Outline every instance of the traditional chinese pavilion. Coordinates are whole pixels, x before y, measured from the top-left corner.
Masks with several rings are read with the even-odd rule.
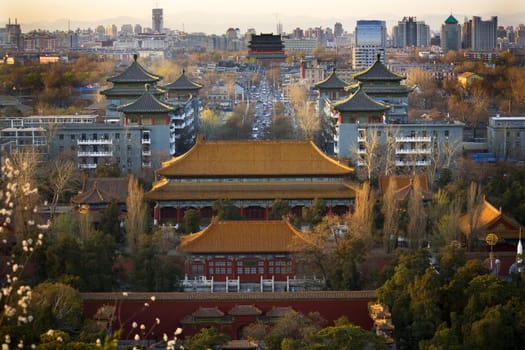
[[[494,233],[499,239],[494,249],[502,249],[515,250],[521,232],[524,231],[521,225],[514,219],[504,214],[501,209],[497,209],[486,200],[484,200],[479,211],[479,215],[474,215],[467,213],[459,218],[459,227],[462,233],[467,236],[472,232],[475,232],[482,242],[489,233]]]
[[[257,283],[262,279],[273,279],[277,281],[285,281],[289,278],[294,278],[298,272],[298,268],[291,254],[302,250],[313,245],[302,234],[286,221],[275,221],[235,221],[213,222],[202,231],[182,237],[181,243],[177,249],[187,254],[185,265],[185,273],[190,279],[196,277],[204,277],[218,282],[230,279],[239,279],[240,283],[251,282]]]
[[[359,89],[364,90],[368,96],[379,102],[391,106],[386,112],[387,122],[391,123],[396,122],[408,122],[408,94],[414,89],[402,83],[407,77],[395,73],[391,71],[381,62],[380,56],[378,53],[375,63],[367,69],[354,75],[353,78],[358,83],[345,87],[348,92],[352,93]]]
[[[117,108],[120,106],[131,102],[142,96],[146,84],[150,86],[150,92],[158,97],[160,97],[164,92],[156,87],[156,84],[163,78],[160,76],[149,72],[142,67],[137,61],[138,56],[134,54],[132,64],[127,67],[124,71],[107,79],[107,81],[113,83],[112,87],[102,91],[100,93],[106,97],[106,114],[109,116],[118,116]]]
[[[286,57],[284,50],[284,45],[281,36],[279,35],[261,33],[260,35],[253,34],[249,43],[248,48],[248,58],[254,58],[262,64],[267,65],[276,62],[283,62]]]
[[[315,198],[323,199],[328,209],[335,213],[342,213],[348,211],[354,202],[355,193],[348,181],[353,169],[329,157],[316,147],[312,141],[283,140],[277,141],[262,140],[206,141],[201,136],[189,151],[182,155],[163,162],[161,168],[155,172],[160,178],[145,196],[155,203],[154,218],[156,223],[174,222],[181,223],[185,210],[191,208],[198,209],[203,217],[212,218],[212,205],[215,200],[230,199],[240,210],[241,215],[248,220],[267,220],[273,202],[278,199],[287,201],[293,212],[300,215],[301,208],[310,206]]]
[[[348,94],[344,89],[350,84],[338,78],[335,67],[328,76],[328,77],[321,81],[315,83],[313,88],[319,91],[319,95],[324,98],[327,98],[333,101],[337,100],[348,95]]]
[[[166,92],[165,98],[175,109],[170,121],[170,130],[174,131],[175,141],[175,148],[174,152],[169,151],[172,156],[176,154],[179,155],[189,150],[194,143],[196,138],[196,124],[199,117],[201,104],[198,95],[199,90],[204,86],[189,79],[183,70],[181,75],[177,79],[171,83],[162,87]]]

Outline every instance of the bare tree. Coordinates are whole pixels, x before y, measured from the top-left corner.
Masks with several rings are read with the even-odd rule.
[[[138,247],[140,234],[141,235],[145,233],[147,225],[147,206],[144,197],[144,190],[135,177],[131,175],[128,182],[128,196],[126,200],[127,215],[126,216],[125,223],[126,235],[128,247],[131,253],[134,253]]]
[[[408,222],[407,233],[411,248],[415,248],[419,247],[426,233],[427,213],[423,205],[423,197],[421,184],[417,181],[414,181],[412,185],[413,189],[409,198],[408,206],[409,224]]]
[[[357,160],[357,166],[363,169],[366,174],[366,179],[369,181],[373,181],[378,175],[380,168],[380,160],[379,162],[380,154],[379,150],[380,148],[380,139],[379,132],[376,128],[364,129],[363,134],[359,135],[359,143],[352,151],[352,152]]]
[[[320,120],[315,110],[314,103],[309,100],[309,92],[307,86],[296,82],[289,87],[289,92],[291,103],[295,111],[295,116],[297,125],[306,137],[313,136],[314,133],[319,130],[320,124]]]
[[[466,234],[467,245],[467,249],[471,250],[479,238],[479,232],[481,221],[481,212],[483,208],[484,196],[481,189],[481,186],[475,182],[471,182],[467,195],[467,207],[467,222],[468,226]]]
[[[356,194],[354,212],[348,217],[347,224],[350,232],[356,237],[368,240],[372,238],[373,216],[373,210],[376,199],[376,193],[371,187],[369,182],[366,181],[354,188]]]
[[[50,185],[52,192],[52,199],[50,205],[50,215],[53,219],[58,202],[64,193],[69,190],[74,190],[76,181],[78,185],[79,178],[74,176],[76,168],[75,164],[72,160],[56,158],[50,163],[49,176]]]
[[[383,195],[382,206],[382,211],[384,219],[383,224],[383,241],[387,252],[390,252],[394,248],[394,244],[397,239],[399,235],[399,219],[400,221],[399,204],[395,195],[394,186],[388,186],[388,187]]]
[[[39,159],[39,154],[32,149],[28,149],[17,152],[11,155],[10,161],[16,175],[13,179],[10,179],[11,185],[11,191],[14,197],[11,203],[14,210],[14,226],[18,237],[25,238],[31,231],[35,224],[37,217],[37,210],[36,205],[39,201],[39,197],[37,189],[36,178],[37,180],[36,172]]]

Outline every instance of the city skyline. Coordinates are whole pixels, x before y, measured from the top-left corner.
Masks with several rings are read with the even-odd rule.
[[[386,0],[375,0],[359,4],[341,0],[332,0],[329,6],[320,6],[320,1],[306,0],[299,2],[287,2],[272,0],[265,0],[263,8],[257,8],[244,1],[231,1],[221,2],[209,0],[200,0],[197,5],[191,2],[174,3],[166,0],[144,0],[133,2],[121,0],[106,1],[92,0],[89,4],[75,0],[66,2],[59,0],[22,0],[18,1],[4,1],[0,8],[4,23],[17,21],[25,33],[35,29],[64,30],[82,28],[94,28],[98,25],[116,24],[119,28],[123,24],[140,24],[144,27],[151,27],[151,9],[162,8],[165,28],[190,32],[203,32],[207,34],[223,34],[230,27],[239,28],[243,34],[248,28],[253,28],[258,32],[276,32],[277,23],[281,23],[285,32],[290,32],[296,27],[332,27],[337,22],[342,23],[345,31],[352,32],[358,19],[378,19],[386,21],[388,31],[405,16],[410,16],[426,22],[433,31],[438,31],[444,20],[452,13],[461,24],[464,17],[480,16],[484,18],[498,16],[498,25],[517,25],[524,22],[525,14],[525,3],[513,0],[501,0],[497,3],[491,0],[468,1],[460,2],[449,0],[443,0],[432,7],[428,2],[405,0],[392,1]]]

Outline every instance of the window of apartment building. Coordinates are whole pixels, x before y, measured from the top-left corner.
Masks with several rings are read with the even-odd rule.
[[[410,137],[415,137],[416,135],[416,134],[415,130],[411,130],[410,133]]]
[[[64,140],[64,135],[63,134],[59,134],[59,140]]]
[[[447,137],[449,137],[449,130],[445,130],[444,132],[444,136]]]
[[[131,140],[131,133],[127,133],[126,136],[127,140]]]
[[[422,137],[426,137],[427,135],[427,131],[425,130],[424,129],[421,133]]]
[[[109,140],[109,134],[107,133],[104,134],[104,139],[107,140]]]
[[[73,134],[70,135],[70,140],[73,141],[75,140],[75,135]]]
[[[115,133],[115,139],[118,140],[120,139],[120,133]]]
[[[86,135],[87,134],[83,133],[81,135],[81,140],[86,140]]]

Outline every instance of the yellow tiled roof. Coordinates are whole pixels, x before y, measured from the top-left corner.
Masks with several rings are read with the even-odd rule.
[[[157,170],[157,174],[164,176],[232,176],[258,176],[291,175],[347,175],[352,173],[353,169],[327,156],[310,141],[282,140],[278,141],[256,140],[206,141],[199,137],[196,143],[189,151],[182,155],[163,162],[161,169]]]
[[[223,183],[225,182],[199,183],[171,183],[165,179],[155,183],[154,188],[145,195],[150,200],[204,200],[227,199],[273,199],[277,198],[286,199],[299,199],[322,198],[327,199],[334,198],[355,198],[355,192],[350,185],[342,182],[241,182]]]
[[[497,209],[485,200],[484,200],[482,205],[483,205],[478,219],[476,225],[479,229],[484,227],[498,218],[502,215],[501,211]],[[471,229],[470,217],[468,213],[459,218],[459,226],[460,230],[464,233],[470,233]]]
[[[213,222],[207,227],[199,232],[182,237],[181,242],[177,249],[184,252],[193,253],[260,253],[283,252],[291,252],[298,251],[307,246],[312,245],[301,234],[300,232],[291,226],[287,221],[231,221]]]

